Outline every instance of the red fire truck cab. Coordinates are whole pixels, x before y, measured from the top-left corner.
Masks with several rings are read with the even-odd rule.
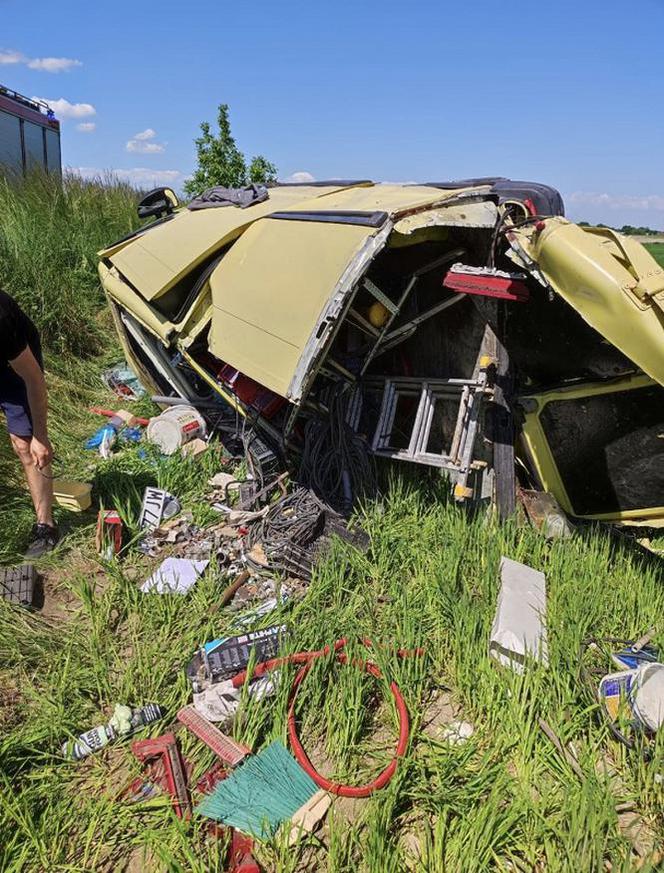
[[[60,125],[53,112],[46,103],[25,97],[0,84],[0,173],[19,175],[24,175],[34,169],[41,169],[51,174],[61,175]]]

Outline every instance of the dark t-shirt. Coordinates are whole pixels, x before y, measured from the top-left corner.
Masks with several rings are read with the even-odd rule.
[[[0,290],[0,372],[8,367],[8,362],[13,360],[29,346],[40,364],[42,364],[41,349],[38,331],[31,319],[26,315],[13,298],[4,292]]]

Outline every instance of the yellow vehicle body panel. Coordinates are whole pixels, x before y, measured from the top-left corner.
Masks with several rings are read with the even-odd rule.
[[[545,432],[540,420],[540,415],[549,402],[581,399],[623,391],[649,387],[657,383],[645,375],[636,375],[605,383],[597,383],[563,387],[522,398],[531,401],[536,408],[526,412],[522,430],[522,440],[527,453],[535,469],[544,490],[553,493],[563,509],[570,515],[596,520],[624,524],[664,527],[664,494],[663,505],[620,511],[583,515],[575,511],[558,468]]]
[[[279,211],[302,201],[310,202],[339,189],[333,185],[329,187],[278,187],[271,189],[269,199],[244,209],[231,206],[190,211],[184,208],[174,218],[129,241],[120,248],[109,248],[110,256],[103,252],[120,272],[138,291],[145,300],[152,301],[166,293],[182,276],[239,235],[253,222],[275,211]]]
[[[342,212],[356,211],[361,212],[383,211],[394,217],[415,210],[425,209],[433,205],[455,198],[466,189],[440,189],[419,185],[410,186],[383,184],[378,184],[371,186],[345,188],[326,194],[322,199],[296,203],[273,211],[316,211],[320,210]],[[479,190],[474,187],[473,192]]]
[[[349,264],[377,229],[365,226],[271,219],[264,219],[248,229],[229,251],[210,277],[213,307],[209,345],[211,353],[283,397],[289,397],[291,383],[304,350],[319,320]]]
[[[344,223],[343,214],[382,212],[391,217],[422,211],[439,204],[456,199],[465,189],[440,190],[432,187],[381,185],[346,188],[271,210],[276,213],[340,213],[339,221],[261,219],[244,231],[214,271],[210,280],[213,308],[209,345],[212,354],[284,397],[297,403],[303,392],[303,364],[315,339],[323,339],[332,329],[329,310],[340,291],[340,284],[369,239],[378,235],[377,227]]]
[[[108,267],[104,261],[99,261],[98,270],[101,283],[109,297],[132,313],[139,323],[162,341],[166,343],[174,328],[174,324],[148,304],[129,286],[120,277],[115,267]]]
[[[557,294],[567,301],[587,322],[652,378],[664,385],[664,270],[641,245],[607,228],[582,228],[561,218],[546,219],[544,230],[539,231],[531,225],[513,232],[509,236],[518,254],[525,254],[525,260],[533,263]]]

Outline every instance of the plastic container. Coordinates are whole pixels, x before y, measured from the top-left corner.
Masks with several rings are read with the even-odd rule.
[[[189,405],[177,405],[166,410],[149,422],[146,433],[148,441],[158,446],[164,455],[172,455],[186,444],[198,438],[204,438],[206,434],[206,425],[204,419],[196,409]]]
[[[609,715],[614,721],[618,719],[622,705],[626,705],[635,727],[654,733],[664,726],[664,664],[657,662],[640,664],[636,669],[610,674],[603,677],[599,685],[599,695]]]

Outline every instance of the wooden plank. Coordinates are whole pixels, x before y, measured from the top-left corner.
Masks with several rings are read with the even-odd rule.
[[[512,401],[514,390],[514,373],[507,350],[487,323],[485,336],[497,362],[493,404],[492,409],[493,463],[495,475],[495,495],[496,509],[500,520],[504,521],[513,515],[516,509],[516,488],[514,443],[515,435]]]

